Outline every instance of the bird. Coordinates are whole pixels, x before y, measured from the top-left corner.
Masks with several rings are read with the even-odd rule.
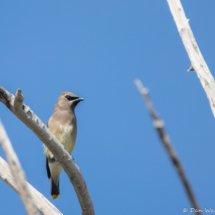
[[[77,122],[75,114],[75,108],[79,102],[85,100],[82,98],[80,98],[76,95],[72,93],[68,92],[63,92],[58,99],[56,104],[53,110],[53,115],[48,119],[47,126],[51,132],[70,154],[72,153],[76,141],[77,129]],[[46,165],[47,175],[50,180],[51,178],[51,193],[52,199],[56,199],[60,196],[59,183],[59,179],[62,169],[61,165],[54,156],[44,144],[44,149],[46,160]]]

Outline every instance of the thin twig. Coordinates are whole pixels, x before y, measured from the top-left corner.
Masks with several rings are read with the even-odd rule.
[[[215,118],[215,82],[213,77],[201,53],[193,34],[191,29],[189,23],[190,20],[186,18],[186,16],[182,6],[180,0],[167,0],[169,7],[175,22],[183,43],[188,54],[189,58],[191,62],[191,66],[189,70],[187,71],[191,71],[195,70],[196,73],[206,94],[209,101],[212,112]]]
[[[164,122],[160,119],[153,106],[150,100],[148,95],[148,91],[142,84],[140,80],[135,80],[135,83],[144,100],[153,120],[153,123],[157,131],[162,143],[166,149],[169,156],[173,164],[176,169],[183,184],[190,201],[194,208],[198,210],[200,208],[197,203],[197,201],[194,195],[187,177],[180,161],[174,149],[168,136],[165,131],[164,126]],[[195,212],[199,215],[202,213]]]
[[[8,160],[9,165],[14,179],[17,187],[19,191],[19,194],[21,197],[27,212],[28,212],[29,215],[38,215],[37,210],[34,203],[29,190],[28,189],[26,180],[24,172],[22,169],[18,159],[15,152],[14,151],[11,143],[7,135],[3,125],[0,120],[0,142]]]
[[[0,85],[0,100],[3,104],[7,106],[10,111],[15,115],[30,129],[34,132],[37,136],[49,149],[55,157],[61,164],[68,176],[76,192],[82,211],[82,215],[95,215],[93,204],[85,181],[81,173],[80,169],[75,163],[70,155],[59,142],[46,126],[33,112],[30,108],[23,103],[23,97],[20,90],[18,89],[15,96],[6,90]]]
[[[62,215],[62,213],[50,202],[39,192],[31,185],[28,183],[27,182],[27,186],[30,192],[35,204],[38,211],[43,215]],[[15,191],[18,193],[19,193],[18,189],[12,175],[8,164],[5,160],[0,157],[0,178],[7,184]]]

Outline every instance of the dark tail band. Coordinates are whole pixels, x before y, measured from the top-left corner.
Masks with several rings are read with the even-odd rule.
[[[53,180],[52,178],[51,185],[51,195],[53,199],[55,199],[59,197],[60,195],[59,184],[59,180],[57,185],[56,185]]]

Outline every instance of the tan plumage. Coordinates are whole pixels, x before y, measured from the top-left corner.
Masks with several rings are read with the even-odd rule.
[[[54,108],[52,115],[48,121],[47,125],[49,129],[52,133],[65,148],[71,155],[75,144],[77,132],[77,126],[76,117],[74,111],[75,108],[78,103],[84,100],[69,92],[63,92],[59,98]],[[59,162],[55,159],[53,155],[46,146],[44,146],[45,150],[46,161],[46,165],[48,177],[52,179],[51,195],[53,199],[58,198],[60,193],[59,192],[59,178],[62,168]]]

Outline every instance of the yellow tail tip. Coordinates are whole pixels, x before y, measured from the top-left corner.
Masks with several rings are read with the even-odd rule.
[[[52,195],[52,199],[56,199],[61,195],[59,194],[57,195]]]

